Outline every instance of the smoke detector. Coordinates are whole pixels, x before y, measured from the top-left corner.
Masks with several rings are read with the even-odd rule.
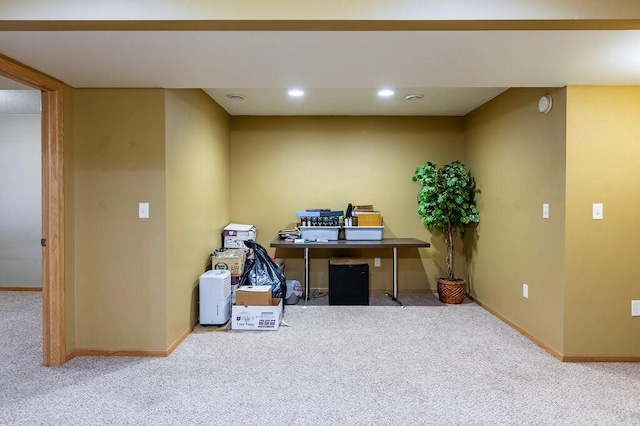
[[[545,95],[540,98],[538,104],[538,108],[540,113],[549,113],[552,108],[553,103],[552,98],[550,95]]]

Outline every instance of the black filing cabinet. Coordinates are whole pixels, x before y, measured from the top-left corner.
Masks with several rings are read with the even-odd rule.
[[[369,305],[369,266],[364,259],[331,257],[329,260],[329,305]]]

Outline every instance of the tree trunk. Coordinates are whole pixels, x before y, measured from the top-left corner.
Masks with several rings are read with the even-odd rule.
[[[449,280],[454,280],[453,259],[453,235],[450,222],[447,222],[444,229],[444,233],[447,246],[447,256],[446,258],[448,277]]]

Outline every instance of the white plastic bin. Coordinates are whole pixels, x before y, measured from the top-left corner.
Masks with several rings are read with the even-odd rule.
[[[338,236],[340,227],[338,226],[300,226],[299,228],[301,232],[301,238],[305,240],[315,241],[318,239],[322,239],[330,241],[334,241],[338,240]]]
[[[345,240],[382,240],[383,230],[384,226],[354,226],[350,227],[345,227]]]

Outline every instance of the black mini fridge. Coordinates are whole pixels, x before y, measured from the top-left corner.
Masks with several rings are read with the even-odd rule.
[[[329,260],[329,305],[369,305],[369,266],[365,259],[355,258],[349,258],[331,257]]]

